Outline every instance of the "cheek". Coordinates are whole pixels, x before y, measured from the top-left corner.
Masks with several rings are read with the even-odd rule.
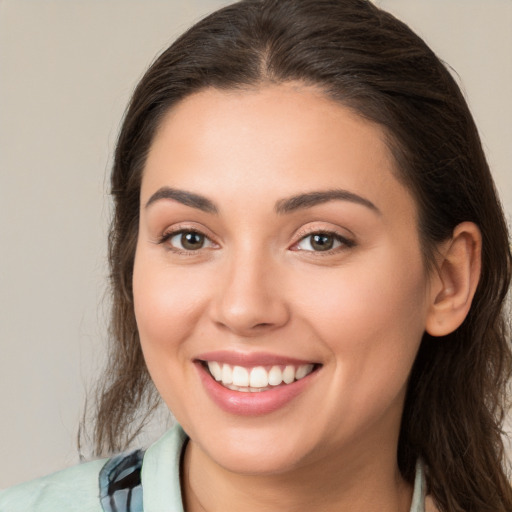
[[[182,343],[196,326],[202,310],[202,305],[205,301],[204,286],[198,286],[198,281],[190,282],[191,275],[187,272],[175,272],[160,258],[153,257],[151,253],[140,251],[135,258],[133,281],[134,309],[142,347],[149,369],[153,372],[153,366],[158,366],[163,354],[170,356],[168,362],[180,357]]]
[[[359,333],[363,336],[381,333],[373,338],[376,343],[385,333],[381,329],[385,324],[389,327],[388,331],[407,333],[412,328],[423,332],[426,310],[426,296],[427,282],[420,257],[410,258],[382,250],[356,261],[356,262],[327,273],[320,271],[309,279],[296,295],[303,297],[302,308],[308,312],[310,316],[315,315],[315,322],[319,327],[324,326],[326,333],[332,333],[337,337],[346,333]]]
[[[149,251],[141,251],[136,254],[133,279],[134,310],[145,362],[152,379],[161,396],[171,411],[182,419],[186,419],[187,389],[186,383],[191,377],[190,352],[185,341],[192,336],[192,332],[197,326],[206,299],[204,294],[207,287],[201,285],[201,277],[189,272],[177,271]]]
[[[420,255],[410,258],[388,251],[375,252],[373,256],[340,270],[338,275],[333,274],[325,279],[312,279],[308,288],[308,302],[304,304],[310,324],[330,352],[336,365],[333,389],[341,388],[351,391],[344,396],[359,402],[376,399],[386,393],[391,397],[397,394],[405,385],[424,331],[426,315],[426,280]]]

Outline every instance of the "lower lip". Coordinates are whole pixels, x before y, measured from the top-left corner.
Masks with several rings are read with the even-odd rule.
[[[285,406],[304,390],[311,382],[311,380],[318,371],[314,371],[305,377],[290,384],[281,385],[267,391],[255,392],[243,392],[231,390],[223,386],[212,377],[199,361],[196,365],[202,382],[209,396],[220,408],[229,413],[243,416],[262,415],[271,413]]]

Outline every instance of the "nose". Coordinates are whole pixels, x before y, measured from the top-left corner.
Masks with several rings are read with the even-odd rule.
[[[277,263],[272,261],[272,258],[253,251],[247,250],[234,255],[227,261],[223,272],[219,274],[219,285],[211,306],[212,319],[219,326],[241,337],[254,337],[274,330],[283,326],[289,321],[290,315],[289,307],[285,298],[286,291],[283,287],[283,281],[279,278],[280,270]]]

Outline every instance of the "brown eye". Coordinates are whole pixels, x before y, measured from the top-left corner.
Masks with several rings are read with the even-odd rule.
[[[355,243],[351,240],[334,233],[326,232],[316,232],[308,235],[302,238],[295,246],[297,250],[313,252],[325,252],[338,249],[354,247]]]
[[[314,234],[316,235],[311,235],[311,239],[310,243],[313,250],[318,251],[324,251],[328,250],[332,248],[334,244],[334,238],[332,235],[324,234]]]
[[[196,231],[186,231],[182,230],[166,236],[162,239],[162,243],[166,242],[174,249],[178,251],[197,251],[204,248],[213,247],[214,245],[210,239],[205,235]]]
[[[180,234],[180,242],[182,247],[187,250],[196,250],[201,248],[204,246],[205,236],[196,232],[185,232]]]

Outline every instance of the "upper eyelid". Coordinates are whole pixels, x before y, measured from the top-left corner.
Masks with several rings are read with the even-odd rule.
[[[200,235],[214,243],[211,237],[199,230],[193,229],[176,229],[178,230],[173,230],[167,231],[163,233],[161,238],[169,239],[184,233],[194,233]]]
[[[325,256],[343,249],[347,249],[357,246],[357,241],[355,236],[351,231],[346,228],[342,229],[337,229],[333,227],[323,228],[320,226],[307,226],[298,230],[295,235],[295,241],[291,244],[290,249],[296,247],[304,240],[311,236],[318,234],[333,236],[342,245],[328,250],[324,251],[301,250],[302,252]],[[347,230],[350,234],[341,232]]]
[[[172,236],[184,232],[192,232],[197,233],[203,235],[213,241],[214,236],[211,235],[209,230],[204,227],[198,227],[192,224],[184,224],[179,224],[167,227],[162,232],[161,238],[162,237]]]
[[[297,245],[306,239],[312,236],[317,235],[324,235],[331,236],[337,241],[347,246],[351,246],[355,245],[355,241],[345,236],[339,234],[335,232],[317,231],[318,232],[313,232],[300,237],[297,241],[293,243],[293,247]]]
[[[188,255],[190,256],[202,254],[203,250],[211,250],[213,246],[218,246],[218,244],[209,236],[201,230],[188,227],[180,227],[173,229],[166,229],[159,237],[156,243],[163,246],[167,246],[167,250],[179,255]],[[170,243],[171,239],[183,233],[195,233],[205,237],[209,241],[211,245],[206,247],[201,247],[195,250],[177,247]]]
[[[214,246],[219,246],[218,242],[210,235],[204,232],[208,230],[189,225],[178,225],[180,224],[168,227],[162,231],[155,241],[159,245],[169,245],[168,249],[178,253],[187,254],[199,253],[203,249],[212,249],[212,247],[201,247],[200,249],[194,250],[181,249],[170,244],[170,240],[181,233],[193,232],[203,236]]]
[[[297,230],[295,237],[296,237],[296,243],[306,237],[317,234],[327,234],[335,236],[340,238],[344,240],[350,240],[355,242],[356,237],[351,231],[346,228],[343,229],[315,227],[307,227]]]
[[[312,226],[307,226],[298,229],[293,237],[294,240],[291,245],[292,246],[296,245],[305,238],[317,234],[322,234],[331,235],[343,242],[348,242],[352,245],[356,244],[355,236],[346,227],[343,230],[330,227]],[[215,244],[219,245],[218,237],[210,234],[210,230],[203,226],[196,226],[193,224],[186,223],[180,224],[179,223],[163,230],[162,234],[158,237],[159,241],[166,241],[180,233],[187,232],[194,232],[202,235]],[[342,231],[349,232],[344,234]]]

